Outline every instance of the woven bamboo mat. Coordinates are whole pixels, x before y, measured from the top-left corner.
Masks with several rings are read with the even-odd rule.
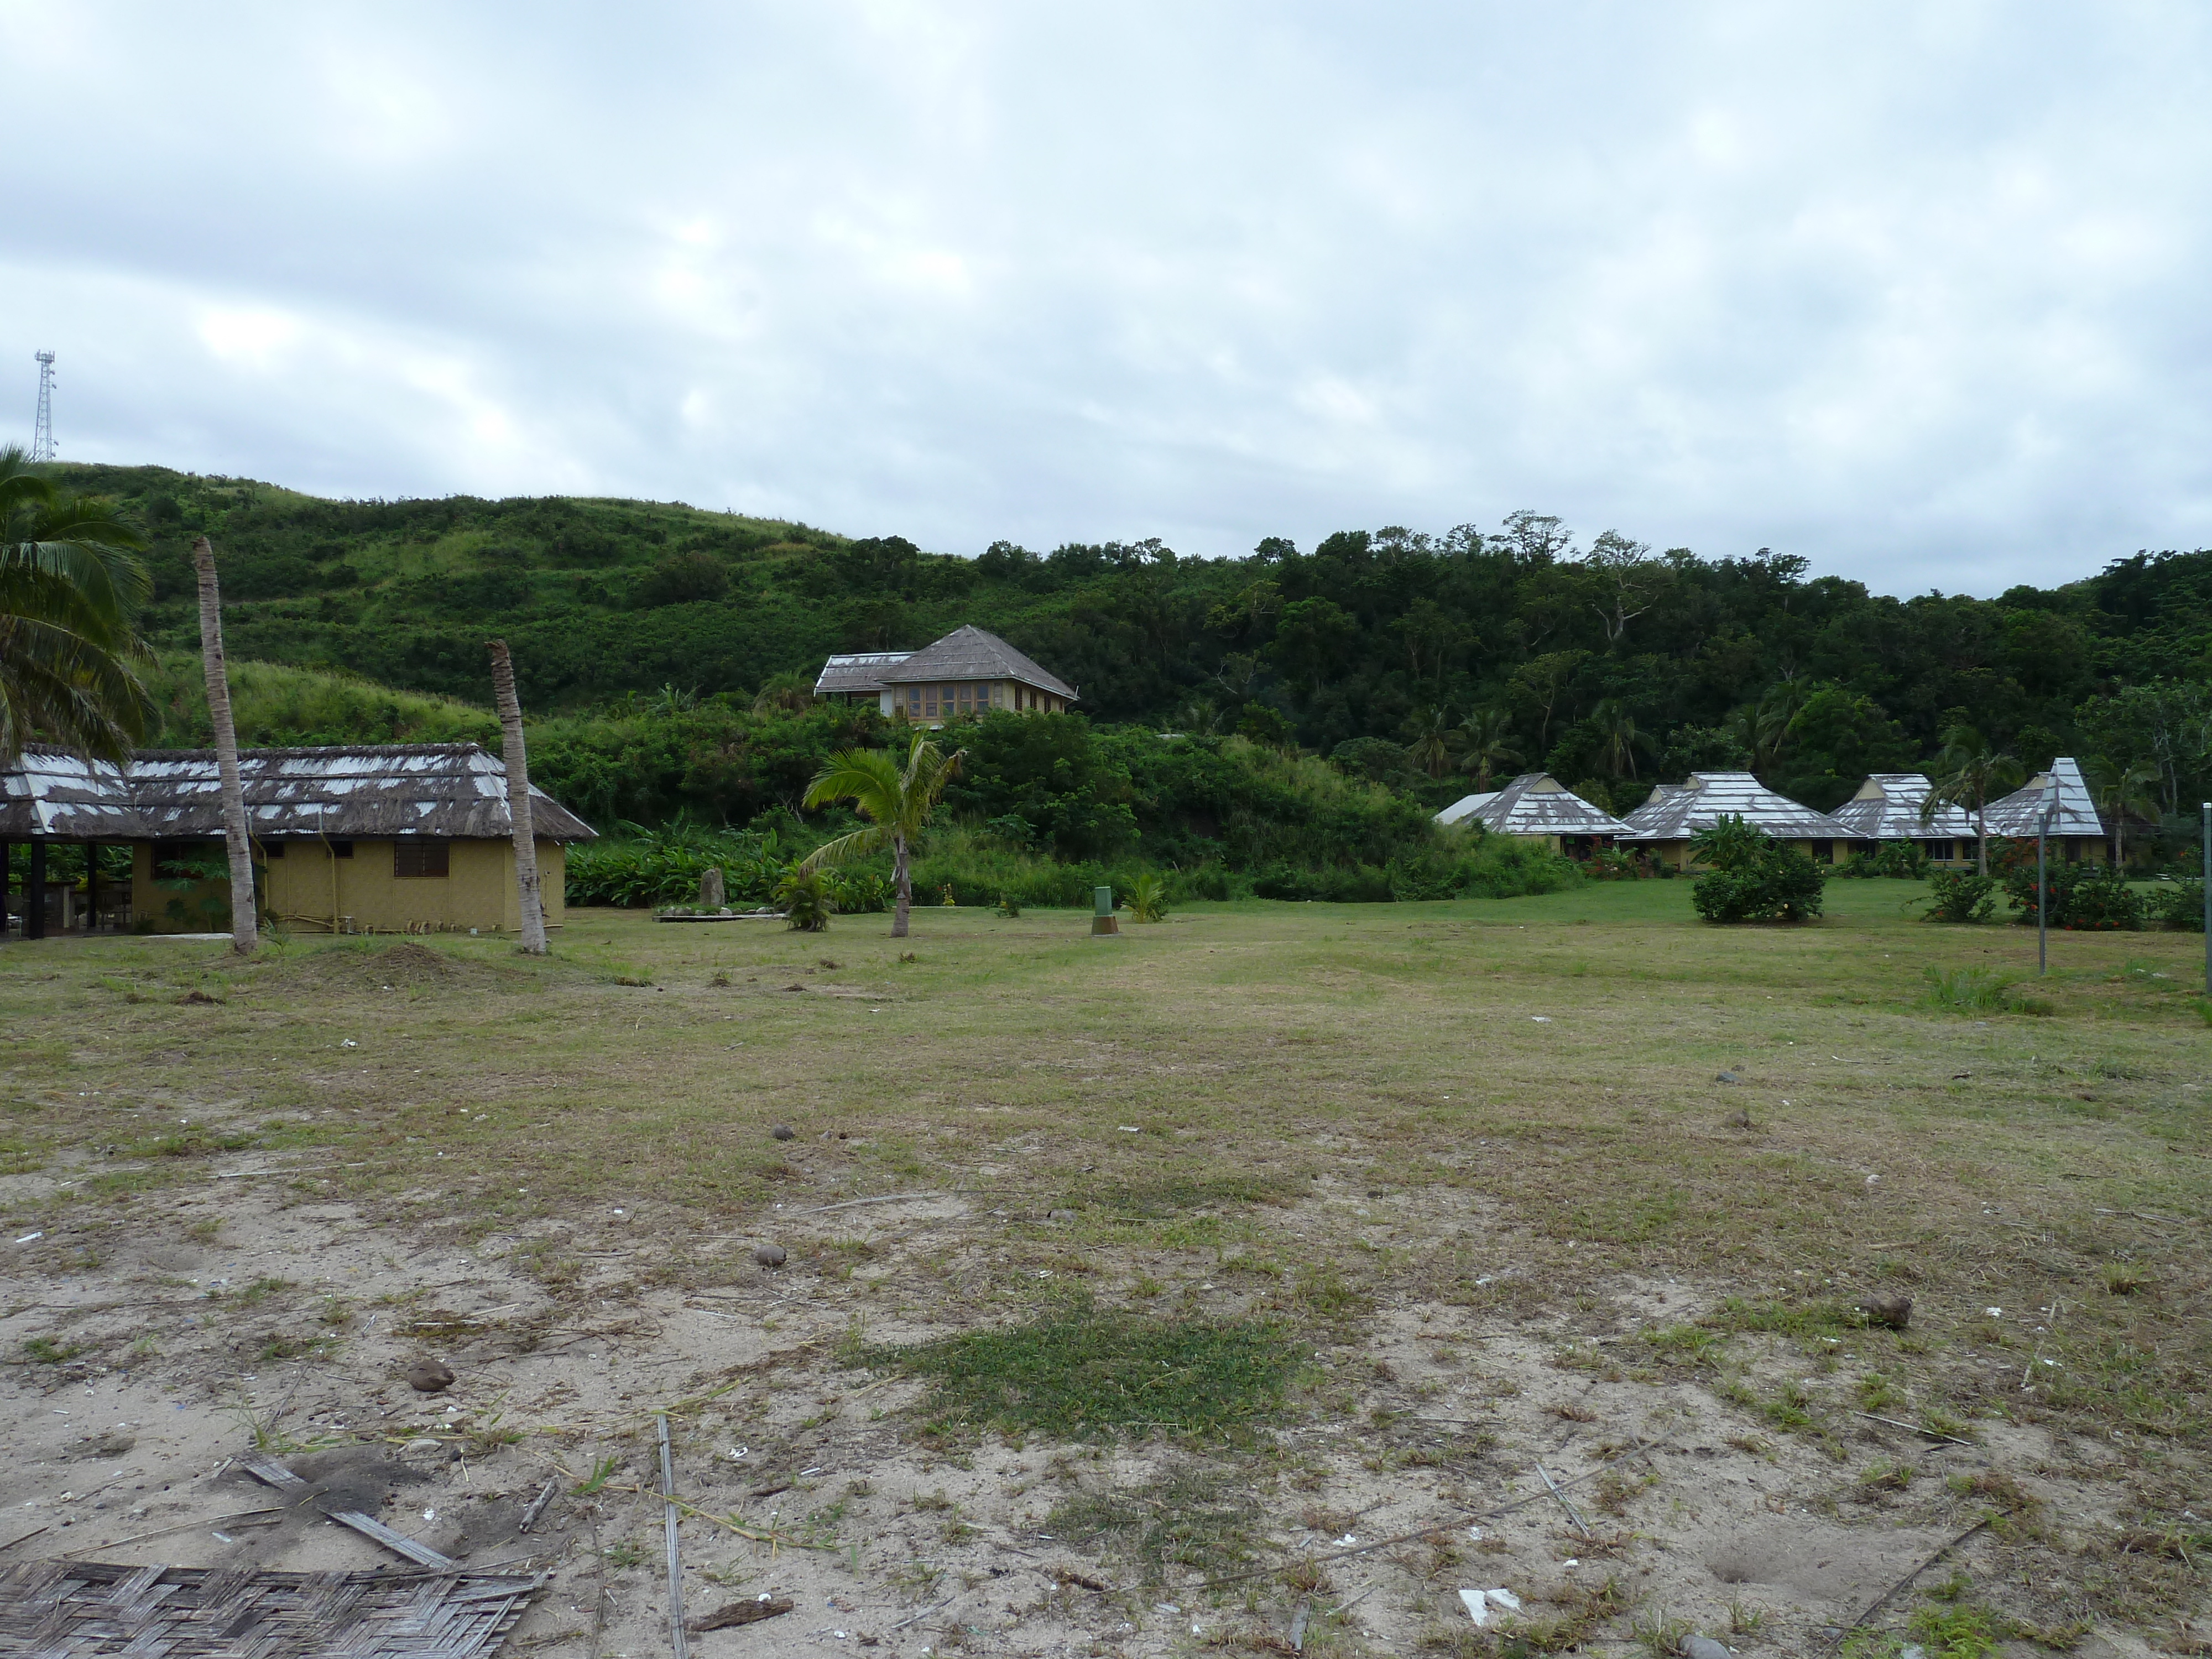
[[[359,1659],[459,1659],[490,1653],[521,1616],[544,1576],[486,1571],[428,1574],[402,1571],[309,1573],[130,1565],[52,1560],[22,1564],[0,1573],[0,1654],[29,1659],[126,1653],[154,1659],[292,1659],[292,1656]]]

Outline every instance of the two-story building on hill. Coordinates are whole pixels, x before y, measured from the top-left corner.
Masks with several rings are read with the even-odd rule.
[[[963,626],[919,651],[851,653],[829,657],[815,684],[815,696],[852,703],[873,702],[885,716],[900,715],[916,724],[935,727],[960,714],[981,714],[995,708],[1018,712],[1066,712],[1078,700],[1077,690],[996,635],[973,626]]]

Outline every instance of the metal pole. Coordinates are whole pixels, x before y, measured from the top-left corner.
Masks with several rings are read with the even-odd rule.
[[[2047,973],[2047,916],[2050,895],[2047,880],[2047,839],[2055,799],[2054,785],[2054,800],[2046,805],[2038,822],[2038,924],[2039,977]]]
[[[674,1659],[688,1659],[688,1647],[682,1602],[682,1584],[678,1528],[679,1514],[673,1498],[672,1458],[668,1420],[665,1413],[657,1417],[661,1493],[664,1500],[664,1525],[667,1575],[669,1586],[671,1638]]]

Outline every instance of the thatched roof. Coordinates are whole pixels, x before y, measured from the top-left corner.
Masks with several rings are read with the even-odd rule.
[[[1955,805],[1940,805],[1924,822],[1920,816],[1921,807],[1933,789],[1929,778],[1921,773],[1869,775],[1854,797],[1829,815],[1848,830],[1854,839],[1880,841],[1968,836],[1976,834],[1972,815]]]
[[[1767,790],[1750,772],[1700,772],[1681,786],[1659,786],[1642,807],[1626,816],[1623,842],[1656,842],[1686,840],[1717,822],[1723,816],[1735,815],[1779,840],[1851,840],[1851,833],[1835,819]]]
[[[914,683],[1012,679],[1048,692],[1072,702],[1078,700],[1075,690],[994,635],[973,626],[963,626],[880,672],[880,678],[887,686]]]
[[[878,652],[833,655],[828,658],[813,689],[816,696],[878,692],[888,688],[882,674],[887,670],[906,661],[915,653],[903,652]]]
[[[1988,805],[1984,816],[1989,834],[2028,839],[2036,836],[2041,815],[2054,790],[2057,799],[2048,833],[2056,836],[2101,837],[2107,833],[2077,762],[2073,757],[2057,757],[2048,772],[2036,775],[2024,788]]]
[[[1546,773],[1520,775],[1497,792],[1465,797],[1436,815],[1437,821],[1449,825],[1477,821],[1492,832],[1519,836],[1580,836],[1621,835],[1627,826],[1569,791]]]
[[[502,762],[474,744],[241,750],[240,769],[251,834],[260,839],[313,837],[380,839],[411,836],[506,840],[512,833]],[[217,757],[211,750],[141,750],[122,767],[89,761],[58,749],[32,744],[14,768],[0,771],[0,840],[37,836],[77,841],[209,840],[222,835]],[[572,842],[595,838],[596,831],[533,785],[532,826],[538,839]]]

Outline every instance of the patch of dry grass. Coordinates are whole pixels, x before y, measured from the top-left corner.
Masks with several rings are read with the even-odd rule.
[[[605,1228],[666,1242],[664,1279],[712,1282],[685,1241],[890,1193],[958,1193],[971,1206],[973,1244],[894,1277],[859,1249],[838,1257],[856,1320],[893,1311],[942,1330],[1032,1310],[1064,1290],[1171,1320],[1230,1310],[1325,1341],[1353,1340],[1384,1301],[1468,1309],[1503,1327],[1541,1324],[1565,1365],[1607,1376],[1704,1376],[1763,1431],[1843,1451],[1866,1399],[1929,1428],[2035,1421],[2106,1447],[2124,1518],[2150,1537],[2207,1484],[2206,1068],[2189,937],[2064,935],[2033,1014],[1929,1004],[1928,972],[2032,973],[2033,938],[2019,929],[1927,927],[1902,910],[1903,884],[1838,884],[1815,927],[1714,930],[1692,921],[1682,883],[1609,885],[1539,900],[1434,905],[1200,907],[1107,941],[1073,913],[918,910],[915,939],[890,940],[884,917],[840,918],[830,942],[747,927],[657,927],[640,915],[574,911],[549,963],[523,961],[501,940],[295,941],[245,964],[201,946],[120,939],[0,946],[0,1207],[57,1265],[115,1214],[152,1215],[240,1169],[285,1170],[298,1196],[352,1198],[388,1220],[479,1236],[516,1230],[531,1273],[559,1290]],[[2172,1606],[2179,1567],[2157,1553],[2112,1550],[2095,1567],[2044,1566],[2100,1608]],[[1875,1288],[1917,1297],[1909,1329],[1866,1328],[1849,1310]],[[1632,1316],[1623,1287],[1672,1283],[1708,1317]]]

